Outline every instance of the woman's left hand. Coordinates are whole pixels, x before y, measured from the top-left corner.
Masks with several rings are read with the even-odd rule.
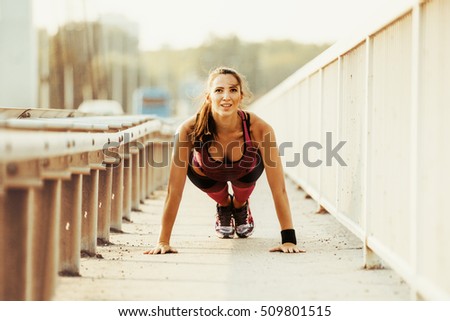
[[[302,249],[299,248],[296,244],[287,242],[288,243],[284,243],[281,245],[277,246],[270,249],[270,252],[275,252],[294,253],[305,253],[306,251]]]

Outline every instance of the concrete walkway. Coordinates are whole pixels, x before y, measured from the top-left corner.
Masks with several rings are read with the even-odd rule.
[[[250,202],[255,221],[255,232],[251,238],[226,240],[216,238],[213,230],[215,205],[207,196],[199,192],[188,180],[172,238],[172,245],[178,249],[178,254],[152,256],[141,254],[157,242],[160,218],[166,191],[158,191],[153,199],[147,201],[142,207],[142,212],[133,212],[132,217],[133,223],[123,223],[124,234],[111,234],[111,241],[114,245],[98,247],[98,253],[104,258],[83,258],[81,262],[81,277],[59,277],[55,300],[197,300],[201,301],[214,300],[226,301],[237,300],[291,301],[304,300],[410,300],[409,288],[391,269],[373,270],[362,270],[362,243],[344,228],[330,214],[314,214],[317,206],[314,200],[305,198],[305,194],[287,180],[287,184],[299,244],[308,251],[304,254],[269,253],[267,249],[280,243],[280,233],[269,188],[263,174],[256,188]]]

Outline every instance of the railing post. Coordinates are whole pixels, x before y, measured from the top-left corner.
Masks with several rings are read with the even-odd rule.
[[[40,177],[43,182],[44,186],[36,190],[35,204],[36,212],[39,213],[39,219],[35,221],[34,225],[33,248],[34,258],[33,263],[34,267],[33,280],[34,278],[32,300],[50,300],[54,292],[56,285],[56,278],[59,271],[60,253],[61,249],[60,244],[61,215],[62,207],[61,201],[62,195],[62,180],[69,180],[71,177],[71,173],[68,169],[69,165],[69,156],[58,156],[41,160],[40,165]]]
[[[147,141],[147,161],[148,165],[147,178],[147,195],[150,197],[153,193],[155,190],[155,179],[156,171],[154,167],[154,143],[153,141],[149,141],[148,143]]]
[[[410,150],[410,188],[410,213],[411,217],[410,232],[410,252],[412,271],[416,280],[420,277],[419,265],[420,254],[418,245],[420,236],[419,229],[419,199],[418,184],[419,178],[418,170],[419,148],[419,106],[421,99],[421,95],[422,89],[420,84],[421,74],[420,75],[421,65],[421,12],[422,8],[420,1],[413,6],[412,15],[412,41],[411,64],[411,109],[410,132],[410,139],[411,143]],[[416,281],[411,284],[410,296],[415,300],[420,299],[420,295]]]
[[[163,174],[160,161],[162,158],[162,146],[159,136],[153,144],[153,158],[152,162],[154,167],[154,181],[153,179],[154,186],[154,190],[156,190],[160,188],[162,184],[163,176]]]
[[[111,197],[112,193],[113,171],[113,164],[106,164],[106,169],[99,172],[99,190],[98,219],[97,238],[99,244],[109,244],[110,233],[111,213]]]
[[[86,166],[89,171],[89,173],[83,177],[82,214],[82,222],[81,245],[81,255],[91,257],[95,256],[97,251],[98,214],[99,198],[99,172],[105,170],[105,166],[103,164],[103,159],[104,155],[100,151],[96,151],[92,151],[87,154],[87,159]]]
[[[82,256],[87,256],[92,257],[96,255],[98,219],[98,212],[99,174],[99,169],[91,169],[90,174],[83,177],[82,205],[82,218],[81,253]]]
[[[124,190],[124,163],[123,159],[120,159],[118,164],[113,164],[113,180],[112,193],[111,218],[111,222],[110,231],[117,232],[122,232],[122,219],[124,211],[123,212]]]
[[[33,265],[32,300],[50,300],[54,294],[56,286],[56,277],[58,273],[59,251],[60,216],[61,214],[61,192],[62,184],[61,179],[46,179],[42,188],[36,189],[35,206],[38,217],[34,222],[33,231],[34,229],[32,252],[33,250]]]
[[[24,300],[28,300],[31,298],[32,278],[32,253],[31,249],[33,208],[34,198],[34,192],[32,188],[13,188],[7,189],[0,203],[3,203],[3,209],[0,213],[0,235],[1,233],[0,254],[4,261],[0,265],[0,299],[17,301]]]
[[[134,146],[133,145],[130,149],[132,176],[132,187],[131,191],[132,201],[131,205],[132,210],[137,211],[141,210],[140,209],[140,179],[139,174],[140,176],[139,163],[139,151],[138,147]]]
[[[128,142],[124,148],[123,156],[122,160],[124,164],[123,187],[123,218],[128,221],[131,221],[132,195],[132,164],[130,150],[130,145]]]
[[[146,183],[147,177],[147,160],[146,155],[147,155],[146,151],[147,145],[146,146],[145,141],[144,139],[139,142],[139,169],[140,177],[139,175],[140,183],[140,203],[143,205],[147,196],[147,181]]]
[[[82,187],[83,174],[72,174],[70,181],[63,181],[62,186],[61,206],[60,237],[60,251],[59,274],[63,276],[80,276],[79,270],[80,264],[81,240],[81,221]]]
[[[372,113],[373,77],[373,41],[372,37],[366,37],[366,81],[365,85],[366,89],[365,105],[362,114],[362,131],[364,136],[362,140],[362,155],[363,159],[361,167],[362,187],[363,192],[362,203],[363,214],[361,223],[364,231],[363,260],[363,264],[364,268],[369,269],[380,268],[382,263],[379,257],[368,245],[368,241],[371,231],[371,216],[372,212],[370,211],[371,205],[371,188],[372,182],[371,169],[372,155],[371,151],[372,145],[371,135],[372,129]]]
[[[44,255],[43,252],[36,253],[33,251],[34,225],[37,212],[35,189],[42,187],[42,182],[39,177],[39,161],[13,162],[0,165],[0,257],[4,259],[0,266],[0,300],[31,300],[33,296],[34,278],[36,269],[34,257],[37,255]]]
[[[171,146],[170,137],[165,137],[165,140],[163,144],[163,155],[164,159],[163,176],[163,185],[167,184],[169,176],[170,170],[171,160],[172,150]]]

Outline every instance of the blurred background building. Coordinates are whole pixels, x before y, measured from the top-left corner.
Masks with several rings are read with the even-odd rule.
[[[37,50],[36,36],[33,24],[31,0],[26,1],[0,0],[0,105],[5,107],[10,106],[35,106],[37,103],[37,90],[39,77],[37,67]]]

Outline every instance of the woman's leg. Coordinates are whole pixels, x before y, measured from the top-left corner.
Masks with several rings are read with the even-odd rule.
[[[232,199],[229,195],[227,182],[219,182],[197,173],[189,165],[187,174],[192,183],[217,202],[215,227],[216,235],[220,238],[234,238],[235,230],[233,218],[233,210]]]
[[[254,226],[254,222],[249,205],[249,198],[255,187],[257,179],[260,177],[264,169],[263,163],[259,162],[257,166],[249,173],[240,179],[231,182],[234,193],[234,209],[233,213],[234,217],[236,234],[241,238],[245,238],[253,234]]]
[[[240,238],[244,238],[248,237],[253,234],[254,226],[254,221],[251,212],[249,204],[249,198],[254,189],[256,183],[243,183],[238,181],[231,184],[234,192],[233,211],[233,215],[235,223],[235,229],[236,233]]]
[[[187,175],[193,184],[208,195],[217,203],[222,206],[228,206],[230,203],[230,201],[227,182],[219,182],[197,173],[194,170],[190,165],[188,168]]]
[[[255,188],[256,182],[264,171],[264,166],[262,161],[260,160],[255,168],[244,176],[237,180],[232,181],[231,183],[234,194],[234,203],[236,208],[243,206],[247,201]]]
[[[246,203],[253,191],[256,185],[256,183],[255,182],[251,183],[243,183],[239,181],[234,181],[236,182],[232,182],[232,187],[234,194],[234,204],[237,208],[241,207]]]

